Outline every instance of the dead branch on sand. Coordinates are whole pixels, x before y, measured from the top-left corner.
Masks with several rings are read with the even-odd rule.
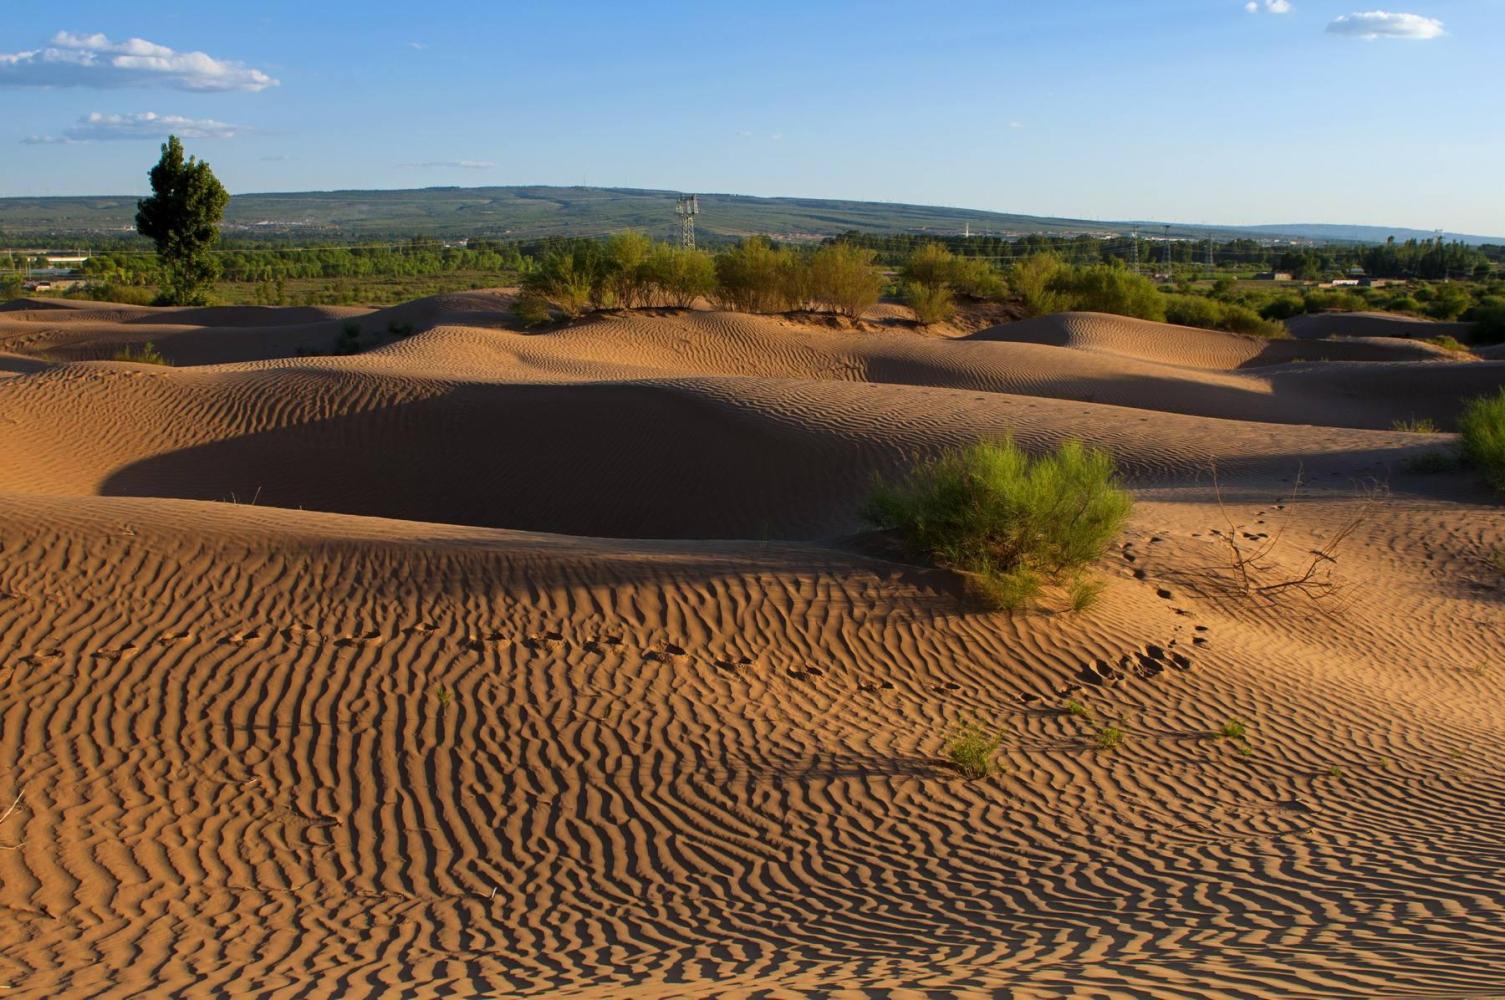
[[[6,822],[15,811],[21,800],[24,791],[24,787],[17,792],[16,797],[3,814],[0,814],[0,827]],[[16,850],[23,846],[25,842],[21,841],[13,845],[8,845],[0,844],[0,850],[11,851]]]
[[[1226,550],[1229,573],[1216,575],[1220,590],[1227,595],[1249,600],[1265,607],[1278,607],[1291,598],[1300,598],[1325,614],[1333,613],[1345,585],[1335,576],[1339,548],[1368,518],[1384,493],[1375,485],[1362,492],[1363,501],[1355,513],[1346,518],[1319,548],[1308,550],[1295,568],[1281,562],[1277,554],[1285,533],[1284,524],[1270,532],[1250,532],[1246,524],[1236,523],[1225,502],[1214,461],[1210,466],[1214,495],[1226,529],[1213,529],[1212,533]],[[1299,468],[1291,492],[1276,508],[1284,511],[1298,499],[1304,484]]]

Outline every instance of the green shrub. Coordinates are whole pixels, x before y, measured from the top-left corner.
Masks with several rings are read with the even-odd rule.
[[[716,273],[713,258],[703,251],[656,243],[641,267],[650,290],[650,296],[655,304],[684,308],[692,307],[698,298],[714,294],[716,287]]]
[[[117,350],[112,356],[111,360],[115,361],[166,366],[172,366],[172,362],[161,353],[151,341],[140,345],[128,345]]]
[[[1166,296],[1165,318],[1167,322],[1180,325],[1213,329],[1219,328],[1223,315],[1223,304],[1202,296],[1177,294]]]
[[[735,246],[716,255],[714,264],[717,281],[717,297],[724,307],[744,312],[769,313],[784,311],[787,307],[786,287],[790,253],[774,248],[762,237],[747,237]]]
[[[1369,305],[1364,299],[1352,291],[1333,289],[1310,289],[1305,294],[1305,305],[1304,312],[1338,311],[1343,312],[1363,311]]]
[[[1463,288],[1454,284],[1447,284],[1437,291],[1425,310],[1427,314],[1436,319],[1450,321],[1458,318],[1473,305],[1472,296]]]
[[[1426,339],[1427,343],[1434,345],[1452,353],[1465,354],[1471,353],[1469,348],[1450,335],[1441,335]]]
[[[607,277],[606,261],[599,246],[588,241],[577,241],[566,247],[558,247],[545,254],[535,270],[524,276],[521,284],[524,294],[544,301],[570,318],[578,317],[591,308],[602,304]]]
[[[1264,319],[1278,321],[1288,319],[1307,312],[1307,302],[1302,296],[1294,294],[1281,294],[1272,299],[1259,309],[1259,315]]]
[[[1004,740],[1001,730],[990,731],[976,723],[967,723],[959,728],[949,739],[946,746],[946,757],[953,766],[967,778],[978,779],[987,777],[993,770],[992,759]]]
[[[1489,485],[1501,494],[1505,494],[1505,387],[1495,395],[1475,398],[1467,403],[1459,419],[1463,456],[1478,470]]]
[[[975,300],[1002,300],[1009,292],[1008,284],[990,261],[975,257],[957,257],[952,260],[948,281],[956,293]]]
[[[1070,608],[1073,612],[1080,613],[1087,611],[1098,604],[1106,587],[1105,581],[1084,577],[1080,577],[1072,581],[1068,589],[1068,595]]]
[[[654,240],[639,232],[625,231],[611,235],[606,242],[603,281],[607,294],[602,296],[603,304],[625,308],[635,308],[647,304],[650,285],[646,265],[655,247]]]
[[[1118,266],[1100,264],[1084,267],[1063,269],[1052,281],[1050,287],[1068,303],[1070,309],[1109,313],[1155,321],[1164,321],[1166,317],[1165,297],[1148,278]]]
[[[881,528],[897,531],[912,553],[972,577],[975,593],[989,605],[1012,610],[1032,606],[1043,583],[1071,577],[1101,557],[1132,511],[1132,497],[1119,487],[1109,455],[1069,440],[1054,453],[1033,460],[1010,439],[979,443],[920,464],[898,483],[878,482],[865,512],[868,519]]]
[[[1035,254],[1016,264],[1010,272],[1009,280],[1015,292],[1019,296],[1028,315],[1035,316],[1058,312],[1070,308],[1065,297],[1053,289],[1054,282],[1068,267],[1060,257],[1053,253],[1046,252]]]
[[[1392,422],[1392,430],[1400,432],[1413,433],[1438,433],[1438,428],[1435,422],[1429,418],[1417,418],[1413,416],[1406,418],[1398,418]]]
[[[86,285],[82,290],[82,297],[97,301],[146,306],[153,304],[157,297],[155,292],[148,288],[121,284],[114,282]]]
[[[1473,341],[1479,344],[1491,344],[1505,341],[1505,299],[1497,296],[1487,296],[1481,300],[1462,317],[1474,324]]]
[[[949,287],[944,284],[934,286],[917,283],[907,283],[901,287],[901,295],[904,301],[914,312],[918,321],[924,326],[947,321],[955,314],[955,304],[954,297]]]
[[[526,291],[519,295],[514,304],[513,311],[519,322],[525,327],[536,326],[547,322],[553,317],[553,311],[547,299],[536,293]]]
[[[829,308],[838,314],[854,320],[878,302],[882,294],[884,282],[882,274],[874,264],[875,251],[843,242],[824,245],[808,257],[808,267],[811,298],[817,303]]]

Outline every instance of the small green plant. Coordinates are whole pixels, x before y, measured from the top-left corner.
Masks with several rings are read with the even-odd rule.
[[[353,355],[361,352],[361,329],[358,323],[351,320],[342,325],[340,334],[334,346],[333,353],[339,355]]]
[[[1459,419],[1463,455],[1480,473],[1488,484],[1501,494],[1505,494],[1505,387],[1495,395],[1477,397],[1467,403]]]
[[[1101,557],[1128,517],[1134,501],[1118,484],[1111,457],[1070,440],[1054,453],[1033,459],[1007,437],[1001,441],[980,443],[915,466],[899,483],[877,483],[864,515],[878,527],[896,531],[911,551],[965,576],[971,595],[989,607],[1011,610],[1028,608],[1036,601],[1044,584],[1066,577],[1079,578],[1082,570]]]
[[[153,343],[148,342],[140,345],[128,345],[116,351],[110,359],[114,361],[167,366],[174,364],[160,352]]]
[[[1488,565],[1501,574],[1505,574],[1505,549],[1494,550],[1487,558],[1486,561]]]
[[[1090,720],[1092,716],[1091,712],[1083,702],[1075,699],[1070,699],[1065,702],[1062,711],[1069,716],[1086,720]]]
[[[1418,418],[1412,417],[1396,419],[1392,424],[1392,430],[1399,432],[1414,433],[1437,433],[1439,429],[1434,421],[1429,418]]]
[[[1248,731],[1245,723],[1237,720],[1227,720],[1216,732],[1218,739],[1241,741],[1246,740]]]
[[[989,730],[974,722],[963,725],[950,737],[945,750],[947,759],[965,777],[973,779],[985,778],[993,772],[993,757],[1002,743],[1003,737],[1001,730]]]
[[[1115,724],[1110,724],[1099,731],[1096,736],[1095,741],[1096,748],[1100,751],[1109,752],[1119,749],[1125,741],[1127,735],[1124,729]]]
[[[1345,772],[1342,766],[1337,764],[1332,764],[1328,769],[1326,773],[1329,778],[1335,779],[1339,779],[1343,777]]]
[[[1463,354],[1471,354],[1470,349],[1450,335],[1441,335],[1428,339],[1426,342],[1452,353]]]
[[[1402,468],[1408,472],[1420,474],[1439,474],[1457,470],[1460,464],[1460,458],[1455,452],[1438,450],[1433,450],[1409,457],[1403,461]]]
[[[434,689],[434,695],[442,709],[446,708],[450,705],[451,697],[450,692],[443,685],[436,685]]]
[[[1071,612],[1082,613],[1096,606],[1100,601],[1106,586],[1106,581],[1083,576],[1072,581],[1068,588],[1068,595]]]
[[[902,286],[901,294],[904,301],[914,312],[918,323],[927,326],[944,322],[952,318],[955,312],[955,303],[953,293],[947,285],[929,285],[917,283],[907,283]]]

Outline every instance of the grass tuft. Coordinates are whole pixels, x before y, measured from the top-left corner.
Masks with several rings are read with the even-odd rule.
[[[1123,745],[1127,734],[1122,728],[1115,724],[1110,724],[1098,732],[1095,741],[1096,748],[1101,751],[1110,752],[1118,749]]]
[[[1505,387],[1495,395],[1477,397],[1466,404],[1459,420],[1463,455],[1480,473],[1488,484],[1499,493],[1505,496]]]
[[[1434,421],[1429,418],[1417,418],[1413,416],[1408,418],[1403,418],[1393,421],[1391,429],[1398,432],[1415,433],[1437,433],[1439,429]]]
[[[989,730],[973,722],[962,725],[949,739],[945,751],[947,759],[964,776],[971,779],[987,778],[994,771],[993,758],[1002,743],[1003,735],[1001,730]]]
[[[128,345],[116,351],[110,359],[114,361],[165,366],[172,366],[173,362],[161,353],[151,341],[141,345]]]

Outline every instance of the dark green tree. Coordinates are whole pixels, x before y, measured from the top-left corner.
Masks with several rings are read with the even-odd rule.
[[[175,135],[161,147],[162,157],[149,173],[153,195],[138,202],[136,230],[154,241],[163,270],[162,304],[179,305],[205,304],[208,291],[219,272],[218,263],[209,251],[218,238],[218,226],[230,196],[204,161],[189,156],[185,161],[183,146]]]

